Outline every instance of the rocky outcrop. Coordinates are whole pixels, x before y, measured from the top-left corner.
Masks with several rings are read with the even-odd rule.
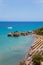
[[[32,33],[28,32],[15,32],[11,33],[8,33],[9,38],[10,37],[15,36],[13,37],[23,36],[30,35]]]
[[[15,33],[14,31],[13,36],[17,37],[21,35],[20,33],[16,32]]]
[[[21,36],[26,36],[26,32],[21,32]]]

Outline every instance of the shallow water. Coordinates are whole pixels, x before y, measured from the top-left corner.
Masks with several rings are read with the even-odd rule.
[[[30,36],[32,35],[26,36],[14,37],[9,38],[11,37],[7,37],[7,35],[0,35],[0,65],[16,65],[17,62],[19,62],[19,60],[23,59],[26,53],[26,52],[34,40],[34,37]]]

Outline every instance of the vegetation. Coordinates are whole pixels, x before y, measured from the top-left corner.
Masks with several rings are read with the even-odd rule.
[[[38,54],[37,54],[33,56],[33,65],[40,65],[40,63],[43,59],[42,55]]]
[[[43,27],[40,28],[34,31],[35,33],[39,35],[43,35]]]

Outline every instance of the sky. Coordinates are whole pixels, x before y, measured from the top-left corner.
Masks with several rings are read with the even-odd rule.
[[[0,0],[0,21],[43,21],[43,0]]]

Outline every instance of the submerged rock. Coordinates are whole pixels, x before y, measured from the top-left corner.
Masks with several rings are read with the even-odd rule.
[[[17,32],[9,33],[8,34],[9,37],[13,36],[16,37],[21,36],[25,36],[30,34],[32,33],[26,32],[21,32],[15,31]]]
[[[20,34],[19,32],[15,32],[14,31],[13,36],[17,37],[21,35]]]
[[[26,33],[25,32],[21,32],[21,36],[26,36]]]
[[[13,33],[8,33],[8,37],[12,37],[13,35]]]

